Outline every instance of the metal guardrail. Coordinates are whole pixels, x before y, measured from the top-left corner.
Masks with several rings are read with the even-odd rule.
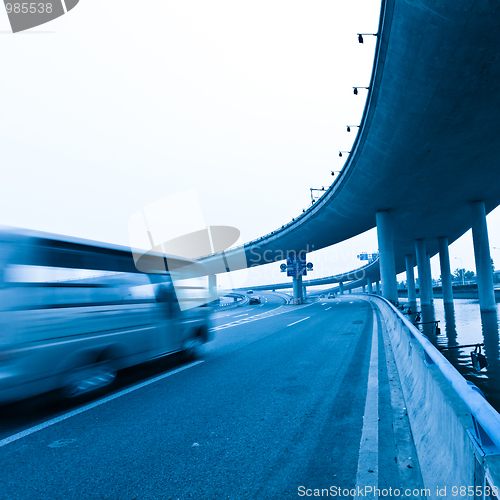
[[[227,296],[236,297],[240,297],[240,299],[232,302],[220,303],[215,307],[218,309],[223,308],[236,307],[240,307],[247,304],[249,302],[249,298],[246,295],[233,293]]]

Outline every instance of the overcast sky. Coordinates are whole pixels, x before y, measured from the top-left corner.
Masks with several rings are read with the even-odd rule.
[[[365,101],[365,90],[354,96],[351,87],[369,85],[376,37],[366,37],[363,45],[357,43],[356,32],[376,33],[381,2],[375,0],[283,1],[83,0],[70,13],[50,23],[24,33],[11,34],[6,12],[0,10],[0,40],[2,52],[0,143],[3,177],[0,201],[0,223],[127,245],[129,218],[141,208],[161,198],[189,189],[196,189],[208,224],[237,226],[244,242],[276,229],[310,205],[310,189],[331,184],[331,170],[340,170],[345,158],[339,158],[338,150],[349,150],[355,136],[346,132],[345,125],[359,123]],[[314,278],[358,267],[357,253],[378,249],[374,230],[356,239],[310,256],[315,265]],[[459,256],[465,268],[474,269],[471,235],[451,247],[452,268],[460,266]],[[283,280],[276,264],[251,272],[251,284]],[[491,247],[500,246],[498,232],[500,213],[489,216]],[[500,249],[491,252],[500,268]],[[439,266],[433,258],[433,275],[439,277]]]

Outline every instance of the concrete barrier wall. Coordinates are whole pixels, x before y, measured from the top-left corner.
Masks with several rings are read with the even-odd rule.
[[[372,301],[381,312],[395,357],[425,487],[431,491],[431,498],[461,498],[460,486],[479,488],[475,492],[484,491],[485,485],[500,487],[500,416],[487,402],[458,372],[442,355],[392,304],[380,297],[369,295]],[[472,498],[483,498],[482,496],[472,496]],[[471,498],[467,493],[465,497]]]
[[[214,310],[225,309],[229,309],[244,306],[249,302],[249,298],[245,295],[233,293],[225,297],[230,297],[234,299],[233,301],[229,302],[220,302],[216,307],[215,305]]]

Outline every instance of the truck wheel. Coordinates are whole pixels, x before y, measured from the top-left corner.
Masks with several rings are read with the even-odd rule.
[[[201,347],[203,343],[200,338],[193,338],[195,339],[190,339],[184,342],[182,350],[182,354],[183,358],[187,361],[193,361],[199,357],[201,351]]]
[[[116,379],[117,372],[116,365],[113,361],[108,360],[95,363],[74,369],[68,373],[64,380],[63,386],[61,391],[64,398],[68,399],[75,398],[86,393],[108,386]]]

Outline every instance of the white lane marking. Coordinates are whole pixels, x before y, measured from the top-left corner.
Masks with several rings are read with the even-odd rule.
[[[15,434],[1,440],[0,441],[0,447],[4,446],[53,425],[91,409],[113,400],[151,384],[204,362],[203,360],[199,360],[154,378],[146,381],[94,402],[72,411]]]
[[[291,312],[296,312],[304,308],[309,307],[317,303],[316,301],[306,305],[291,308],[287,308],[280,312],[274,312],[286,306],[283,305],[277,308],[246,318],[237,320],[233,322],[229,322],[212,328],[208,331],[213,332],[232,327],[247,324],[254,321],[265,319],[269,319],[279,315]]]
[[[324,310],[327,311],[332,308],[330,307],[329,307]]]
[[[248,313],[244,314],[243,314],[236,316],[235,317],[235,318],[244,317],[242,316],[247,316],[250,314]]]
[[[364,489],[367,485],[378,489],[378,333],[377,316],[374,310],[373,315],[374,319],[369,371],[367,387],[367,392],[363,422],[363,427],[360,445],[358,463],[356,485],[356,489]],[[378,498],[377,494],[374,498]]]
[[[302,319],[295,322],[291,324],[287,325],[287,327],[292,326],[305,320],[309,319],[311,317],[304,317],[306,318],[302,318]]]
[[[239,324],[240,321],[245,321],[245,320],[237,320],[235,321],[231,321],[217,326],[210,329],[210,331],[215,331],[219,329],[223,328],[227,326],[232,326],[235,324]],[[275,308],[256,315],[251,316],[248,318],[246,318],[246,322],[247,321],[262,315],[266,314],[270,314],[284,307],[283,305],[282,305]],[[228,315],[226,316],[230,316],[234,319],[235,315]],[[221,319],[221,317],[216,317],[215,319]],[[214,315],[212,317],[214,320]]]
[[[321,305],[326,305],[326,303],[322,303]]]

